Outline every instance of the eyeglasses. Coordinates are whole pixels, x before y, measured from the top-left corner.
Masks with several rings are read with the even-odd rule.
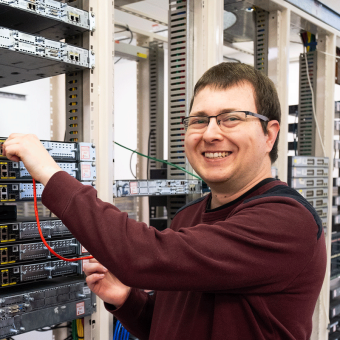
[[[258,118],[264,121],[269,121],[268,117],[266,117],[260,114],[249,112],[251,111],[236,111],[232,112],[227,112],[214,116],[189,116],[182,119],[182,123],[183,123],[186,131],[190,130],[191,131],[197,131],[206,129],[208,127],[211,118],[216,118],[217,123],[221,129],[225,128],[229,129],[234,127],[245,121],[248,115]]]

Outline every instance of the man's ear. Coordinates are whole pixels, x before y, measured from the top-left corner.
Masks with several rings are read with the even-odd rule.
[[[268,122],[267,127],[267,143],[268,151],[269,153],[272,149],[275,142],[280,129],[280,126],[278,121],[276,120],[272,120]]]

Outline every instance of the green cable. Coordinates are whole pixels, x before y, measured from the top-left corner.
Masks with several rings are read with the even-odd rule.
[[[114,141],[115,144],[130,151],[139,155],[155,161],[170,165],[182,171],[195,177],[200,180],[202,180],[199,176],[192,173],[181,167],[170,162],[169,162],[145,155],[136,151],[126,147]]]

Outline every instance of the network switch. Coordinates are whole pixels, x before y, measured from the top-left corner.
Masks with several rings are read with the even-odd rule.
[[[1,287],[5,287],[13,285],[20,284],[31,281],[44,280],[51,279],[55,277],[60,276],[73,275],[80,274],[80,269],[81,267],[79,262],[66,262],[62,260],[58,260],[54,261],[49,261],[37,263],[33,263],[13,266],[9,267],[1,268],[0,285]]]
[[[82,32],[95,30],[95,16],[86,11],[72,7],[67,4],[52,0],[0,0],[0,10],[6,13],[8,17],[0,16],[1,20],[6,27],[13,28],[17,27],[19,22],[21,28],[30,33],[37,33],[37,28],[33,25],[25,25],[25,22],[33,20],[39,20],[40,23],[38,31],[52,37],[56,37],[56,35],[52,29],[56,30],[56,25],[60,33],[68,35],[68,36],[78,34]]]
[[[37,222],[35,221],[29,221],[17,221],[1,223],[0,226],[0,239],[1,245],[6,244],[12,243],[18,241],[36,240],[40,240],[40,236],[38,231]],[[41,220],[40,223],[42,231],[43,237],[50,239],[58,237],[70,237],[71,234],[67,227],[63,224],[61,220],[51,219],[47,220]]]
[[[0,179],[3,180],[22,180],[20,181],[28,180],[32,181],[32,177],[27,170],[23,162],[18,162],[3,160],[0,163]],[[57,163],[62,170],[68,173],[72,177],[76,178],[78,173],[78,168],[76,163]]]
[[[322,197],[327,197],[328,195],[328,188],[309,188],[307,189],[298,189],[297,191],[305,198],[310,199]]]
[[[292,188],[297,189],[303,188],[302,189],[310,187],[313,188],[324,187],[328,187],[328,178],[291,178],[291,182],[289,184]]]
[[[28,243],[11,245],[7,245],[0,248],[0,265],[14,264],[20,264],[23,262],[41,260],[48,259],[54,257],[42,242],[38,242],[36,243]],[[76,256],[79,252],[79,244],[74,237],[69,239],[55,240],[47,242],[50,247],[57,253],[62,256]]]
[[[289,176],[292,177],[327,177],[328,175],[328,168],[324,167],[322,168],[321,166],[320,168],[316,167],[291,167],[291,171],[289,172]]]
[[[329,165],[329,159],[324,157],[301,156],[291,156],[289,157],[288,158],[288,167],[296,167],[300,166],[305,167],[328,167]]]
[[[319,198],[309,199],[307,198],[308,203],[312,205],[314,208],[327,207],[328,205],[328,198],[326,197],[324,198]]]
[[[95,60],[93,54],[88,50],[61,42],[50,40],[43,37],[25,33],[16,30],[12,30],[4,27],[0,27],[0,47],[6,49],[19,52],[46,58],[51,58],[56,59],[62,62],[74,64],[86,68],[93,68]]]
[[[72,320],[92,314],[95,309],[94,300],[90,290],[84,281],[76,278],[69,277],[69,281],[66,283],[59,278],[44,282],[36,282],[34,284],[28,284],[29,288],[22,289],[22,287],[11,286],[11,288],[2,288],[0,296],[0,337],[6,337],[48,326],[59,323]]]
[[[202,182],[198,180],[143,180],[139,181],[131,180],[119,180],[114,182],[113,187],[113,192],[114,197],[135,196],[167,195],[201,194],[202,190]]]
[[[77,162],[75,161],[84,162],[96,162],[96,154],[95,147],[92,143],[88,143],[80,142],[82,143],[63,142],[45,141],[41,141],[41,142],[51,156],[53,158],[57,161],[64,162]],[[7,159],[3,154],[2,144],[6,141],[7,137],[0,137],[0,159]]]

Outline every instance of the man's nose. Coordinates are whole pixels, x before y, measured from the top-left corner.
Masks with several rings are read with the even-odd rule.
[[[223,139],[223,135],[222,135],[220,127],[218,122],[217,117],[211,117],[208,125],[205,131],[204,130],[203,139],[207,142],[212,142],[215,140],[219,140]]]

